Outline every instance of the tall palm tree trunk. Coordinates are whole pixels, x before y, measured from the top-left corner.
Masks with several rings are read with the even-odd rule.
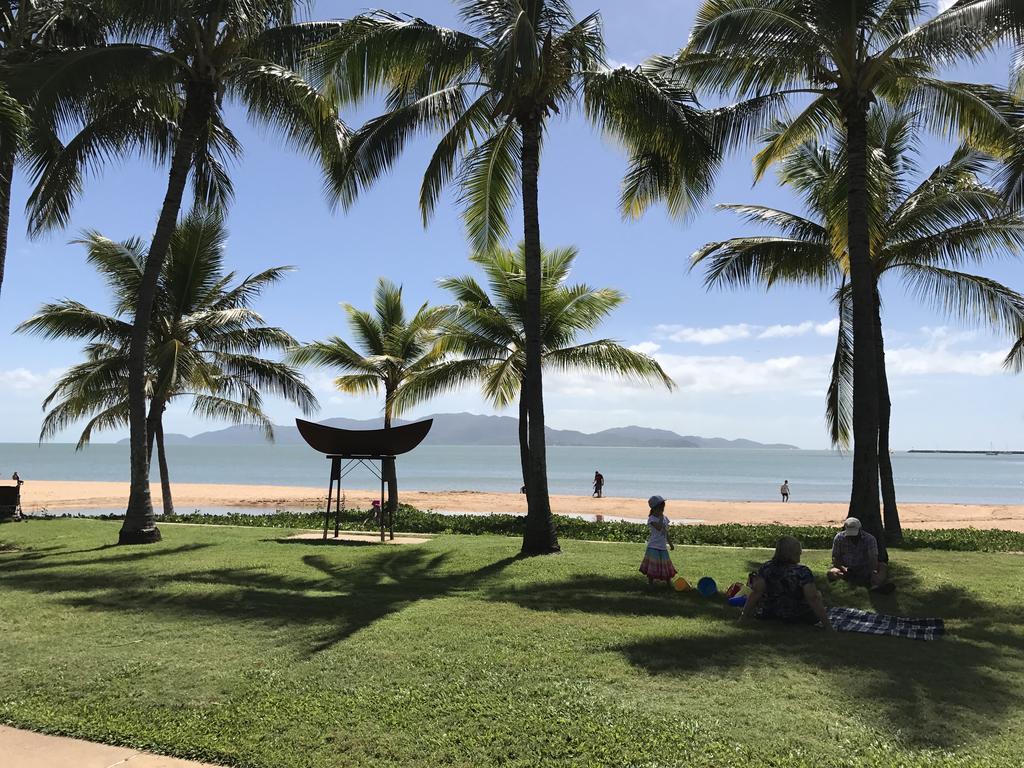
[[[157,419],[157,404],[155,400],[151,400],[148,414],[146,420],[146,426],[147,448],[146,452],[147,462],[147,478],[151,467],[153,450],[156,436]]]
[[[158,280],[179,214],[200,130],[210,120],[215,96],[215,88],[210,82],[193,82],[188,85],[180,129],[171,164],[167,190],[146,262],[138,296],[129,351],[129,376],[128,387],[131,463],[131,488],[125,519],[119,534],[119,544],[153,543],[160,540],[161,534],[155,523],[149,486],[146,431],[145,358],[149,327]]]
[[[522,396],[526,403],[529,443],[527,490],[528,509],[522,551],[526,555],[546,554],[560,551],[551,513],[546,468],[545,425],[543,405],[541,331],[541,245],[538,203],[538,183],[541,127],[541,114],[535,112],[519,118],[523,138],[521,151],[526,293],[525,340],[526,344],[525,371]]]
[[[384,458],[381,463],[382,480],[386,486],[386,498],[382,510],[380,524],[384,525],[385,521],[392,522],[397,511],[398,503],[397,470],[395,458]],[[392,413],[394,392],[385,392],[385,408],[384,429],[392,429]]]
[[[883,508],[884,531],[887,542],[899,542],[902,538],[902,534],[898,511],[889,444],[889,437],[891,410],[891,402],[886,371],[880,297],[875,289],[875,309],[876,341],[879,411],[879,430],[878,445],[879,471]]]
[[[851,495],[849,514],[862,520],[864,528],[878,539],[880,560],[887,560],[879,500],[878,440],[879,436],[879,409],[875,320],[875,286],[870,250],[868,175],[867,162],[868,143],[867,130],[868,99],[858,94],[849,94],[844,101],[843,108],[848,148],[848,233],[852,297],[853,363],[854,374],[853,415],[854,453]]]
[[[155,430],[155,435],[161,484],[162,500],[162,511],[163,515],[170,515],[174,514],[174,509],[169,476],[168,465],[166,457],[163,428],[162,427],[162,411],[157,420]]]
[[[518,434],[523,487],[528,487],[528,481],[530,469],[529,436],[529,418],[526,400],[523,394],[525,387],[525,383],[521,381],[519,403]]]
[[[5,266],[8,243],[8,234],[12,186],[16,155],[15,151],[4,148],[0,150],[0,292],[2,292],[5,270]]]

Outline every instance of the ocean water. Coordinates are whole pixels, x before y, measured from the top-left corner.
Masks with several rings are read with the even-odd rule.
[[[793,501],[848,501],[852,457],[827,451],[576,447],[548,447],[550,491],[559,494],[589,494],[594,470],[599,469],[606,478],[605,495],[643,498],[656,493],[671,499],[745,500],[778,500],[778,486],[788,478]],[[895,453],[893,463],[899,498],[903,501],[961,503],[1024,504],[1024,456],[1001,456]],[[235,446],[168,446],[171,481],[186,482],[327,487],[329,462],[306,446],[249,445]],[[517,492],[521,484],[517,448],[510,446],[423,446],[398,460],[399,486],[406,490],[469,490]],[[37,480],[128,481],[128,446],[96,444],[76,453],[72,444],[0,444],[0,483],[17,470],[27,483]],[[374,488],[377,482],[367,470],[358,469],[344,479],[346,488]]]

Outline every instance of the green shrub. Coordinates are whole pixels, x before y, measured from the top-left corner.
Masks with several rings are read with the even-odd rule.
[[[824,526],[806,526],[721,524],[717,525],[677,525],[672,528],[672,540],[678,544],[773,548],[779,537],[786,534],[796,536],[807,549],[829,549],[837,529]],[[526,519],[521,515],[504,514],[476,515],[445,515],[401,505],[396,515],[395,528],[408,533],[522,536]],[[889,545],[896,548],[995,552],[1024,551],[1024,533],[1004,530],[966,529],[906,530],[903,543]],[[158,521],[275,528],[322,528],[324,519],[321,511],[296,512],[281,510],[265,514],[242,513],[221,515],[197,512],[158,517]],[[555,514],[555,524],[560,537],[571,539],[640,543],[645,541],[648,533],[646,523],[610,521],[596,522]],[[341,515],[341,528],[348,530],[377,530],[376,525],[365,520],[367,512],[347,508]]]

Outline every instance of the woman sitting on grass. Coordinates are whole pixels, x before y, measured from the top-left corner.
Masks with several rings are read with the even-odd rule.
[[[778,541],[773,558],[761,566],[751,579],[752,593],[746,602],[740,617],[742,621],[750,615],[760,619],[771,619],[791,623],[815,624],[820,622],[827,631],[832,629],[822,598],[815,585],[813,574],[806,566],[800,564],[802,549],[798,540],[791,536],[783,536]]]
[[[657,494],[649,498],[650,513],[648,518],[649,536],[644,558],[639,569],[642,574],[646,575],[650,586],[657,580],[664,580],[667,584],[677,572],[668,553],[669,549],[675,549],[668,536],[669,519],[664,515],[665,505],[665,499]]]

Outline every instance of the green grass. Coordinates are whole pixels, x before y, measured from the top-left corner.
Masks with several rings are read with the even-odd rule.
[[[279,530],[166,525],[164,542],[146,548],[113,548],[117,523],[67,519],[0,527],[0,722],[237,765],[273,768],[352,766],[766,766],[1016,766],[1024,749],[1024,616],[1020,555],[923,551],[900,552],[893,564],[899,592],[874,601],[878,611],[947,617],[949,637],[930,643],[764,625],[736,626],[734,609],[691,593],[647,592],[637,571],[641,545],[563,541],[563,555],[521,560],[513,537],[442,536],[420,546],[390,547],[278,542]],[[721,584],[740,579],[766,550],[680,546],[673,556],[687,578],[710,574]],[[867,592],[823,585],[828,603],[872,607]],[[810,550],[804,560],[820,573],[827,553]]]

